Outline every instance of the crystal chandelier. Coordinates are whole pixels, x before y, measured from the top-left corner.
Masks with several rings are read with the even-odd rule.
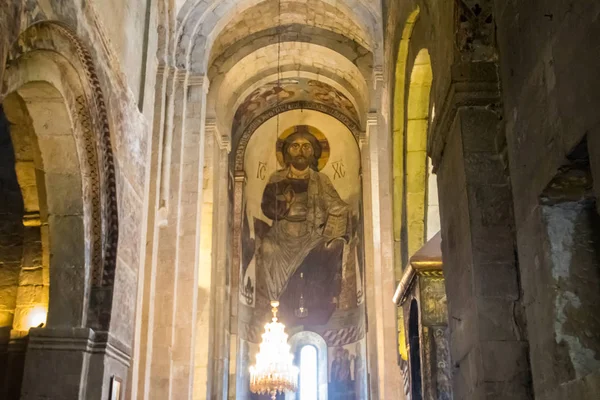
[[[278,393],[283,393],[288,390],[293,392],[297,390],[298,375],[298,368],[293,365],[293,356],[290,352],[290,347],[287,343],[288,335],[284,332],[285,328],[284,324],[278,322],[277,314],[279,303],[278,301],[271,301],[273,315],[272,322],[265,324],[265,332],[262,336],[262,341],[259,352],[256,356],[256,362],[255,366],[250,367],[250,389],[253,393],[262,394],[270,394],[272,399],[275,400]]]

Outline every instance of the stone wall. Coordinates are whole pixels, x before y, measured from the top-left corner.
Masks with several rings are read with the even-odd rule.
[[[15,169],[15,157],[9,131],[9,124],[2,109],[0,107],[0,158],[1,162],[0,171],[0,294],[0,327],[7,330],[6,340],[12,328],[16,303],[18,283],[22,262],[24,237],[23,216],[24,212],[23,201]]]
[[[513,2],[495,1],[504,105],[507,127],[508,152],[515,209],[515,216],[524,301],[527,312],[527,324],[531,349],[530,358],[535,396],[540,399],[595,398],[598,394],[600,353],[598,347],[597,313],[586,307],[596,304],[586,294],[589,289],[598,292],[597,254],[594,262],[593,249],[587,249],[588,258],[581,259],[584,243],[598,243],[590,229],[598,218],[579,196],[577,202],[566,202],[552,206],[540,204],[540,196],[569,160],[578,144],[587,139],[592,166],[600,164],[598,157],[599,118],[597,113],[600,88],[597,72],[600,65],[597,51],[589,51],[597,46],[597,38],[600,33],[600,6],[597,2],[581,1],[556,1]],[[590,333],[580,337],[576,332],[581,329]],[[589,355],[582,358],[580,351]],[[599,178],[596,170],[595,181]]]
[[[428,2],[385,2],[386,22],[385,51],[390,83],[393,77],[402,30],[410,12],[420,7],[406,62],[407,75],[417,50],[424,46],[430,49],[433,70],[432,107],[435,103],[436,114],[429,140],[429,150],[439,177],[444,255],[444,263],[448,265],[447,287],[456,398],[489,398],[493,393],[514,398],[595,398],[598,384],[596,318],[588,306],[597,302],[590,291],[597,291],[597,230],[599,150],[597,104],[599,86],[594,74],[599,65],[593,38],[598,36],[598,4],[587,2],[481,2],[462,0],[433,6]],[[585,147],[586,169],[585,190],[580,188],[575,202],[572,198],[573,186],[581,185],[581,177],[561,177],[580,156]],[[551,206],[539,198],[556,185],[556,179],[570,182]],[[487,389],[478,392],[480,383]],[[476,288],[470,295],[467,287]]]

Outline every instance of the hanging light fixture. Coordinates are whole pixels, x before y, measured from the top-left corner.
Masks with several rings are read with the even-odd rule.
[[[259,352],[256,356],[256,362],[255,366],[250,367],[250,390],[254,393],[271,395],[271,399],[275,400],[278,393],[283,393],[288,390],[294,392],[297,390],[298,378],[298,368],[293,365],[293,356],[290,352],[290,347],[287,341],[288,336],[285,332],[285,325],[278,321],[277,314],[279,303],[278,301],[271,301],[273,315],[272,322],[265,324],[265,332],[262,336]]]

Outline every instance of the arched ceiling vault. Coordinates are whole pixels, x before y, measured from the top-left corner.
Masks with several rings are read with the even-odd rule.
[[[366,97],[368,92],[367,81],[357,66],[345,57],[329,48],[310,43],[296,42],[284,42],[279,46],[275,44],[262,47],[242,58],[225,72],[212,76],[208,102],[207,115],[217,119],[219,128],[223,132],[228,132],[231,127],[234,109],[228,108],[234,103],[238,102],[240,95],[251,87],[256,88],[256,83],[269,76],[273,76],[272,82],[277,80],[277,72],[278,68],[283,72],[306,72],[325,77],[334,82],[349,94],[348,98],[352,103],[357,105],[357,114],[362,114],[367,101]]]
[[[349,117],[359,126],[363,126],[372,74],[374,50],[378,49],[381,16],[376,12],[371,0],[188,0],[179,12],[177,42],[175,53],[176,66],[197,74],[206,74],[210,84],[206,111],[207,118],[214,119],[220,132],[225,135],[234,134],[241,129],[241,120],[248,124],[247,118],[240,119],[236,111],[245,104],[254,107],[275,107],[273,89],[282,76],[293,77],[296,82],[288,81],[286,86],[296,103],[305,102],[326,105]],[[249,118],[257,113],[251,112],[245,116]]]
[[[372,52],[372,44],[369,38],[369,34],[360,27],[352,18],[348,18],[344,13],[340,13],[337,7],[320,0],[306,0],[302,2],[282,0],[281,5],[281,16],[279,16],[278,0],[267,0],[235,16],[221,32],[215,40],[211,50],[211,59],[219,55],[230,46],[244,38],[253,35],[258,32],[271,30],[279,25],[283,26],[296,25],[320,29],[325,32],[335,33],[351,40],[367,50]]]
[[[320,28],[298,24],[284,25],[279,28],[275,27],[256,32],[248,36],[242,38],[223,49],[219,55],[212,58],[209,64],[208,79],[212,80],[217,74],[227,72],[239,61],[253,52],[264,47],[277,44],[278,39],[282,42],[296,42],[311,43],[328,48],[346,58],[359,69],[364,78],[368,80],[371,74],[373,59],[372,52],[344,35]]]
[[[187,0],[179,13],[178,22],[177,45],[174,56],[177,67],[203,73],[207,70],[209,58],[213,48],[221,50],[230,43],[261,30],[272,28],[277,22],[278,0]],[[369,0],[282,0],[282,24],[299,23],[328,30],[350,38],[370,50],[376,47],[380,16],[376,14]],[[284,8],[289,10],[289,14],[283,15]],[[311,2],[311,7],[306,6],[307,1]],[[275,12],[275,17],[269,14]]]

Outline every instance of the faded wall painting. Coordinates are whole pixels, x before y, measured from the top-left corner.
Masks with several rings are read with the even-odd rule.
[[[245,154],[245,176],[241,246],[239,328],[240,340],[259,344],[263,327],[268,318],[271,300],[280,300],[280,318],[286,325],[289,336],[306,329],[319,334],[331,350],[354,344],[352,367],[360,365],[365,356],[364,351],[356,351],[358,344],[364,337],[363,267],[360,162],[360,152],[355,137],[343,124],[328,115],[314,111],[295,110],[280,114],[279,129],[275,117],[268,121],[250,138]],[[363,399],[354,388],[354,374],[350,374],[352,389],[340,395],[339,399]],[[366,376],[359,375],[359,382],[366,382]]]
[[[329,376],[328,399],[333,400],[362,399],[367,397],[366,378],[365,342],[363,340],[344,346],[338,346],[333,348],[329,348]]]
[[[278,104],[297,101],[309,101],[329,106],[340,111],[355,122],[359,120],[355,105],[352,102],[345,94],[326,83],[317,80],[305,78],[287,78],[280,81],[279,85],[274,82],[270,85],[264,86],[257,89],[250,93],[238,107],[234,117],[234,121],[233,125],[239,129],[244,129],[254,119],[262,113]],[[238,135],[235,131],[233,136]]]

